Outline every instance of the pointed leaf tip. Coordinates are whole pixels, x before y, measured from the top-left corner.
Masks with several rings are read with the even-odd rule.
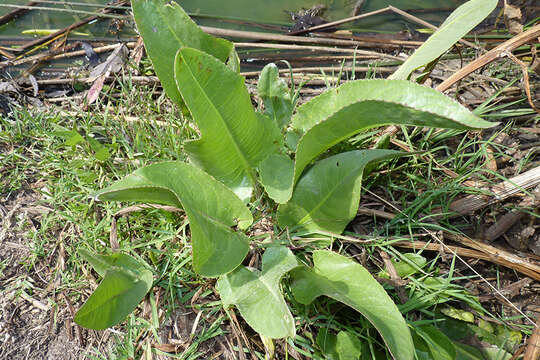
[[[174,80],[174,61],[176,53],[181,47],[188,47],[197,48],[214,56],[224,63],[227,58],[235,54],[233,44],[225,39],[215,38],[204,32],[197,25],[177,3],[164,0],[132,0],[132,5],[135,21],[138,29],[143,39],[147,53],[152,61],[155,70],[167,95],[177,104],[182,106],[182,99]]]
[[[498,124],[485,121],[454,100],[435,90],[404,80],[382,80],[375,79],[351,81],[324,93],[299,107],[292,121],[293,127],[304,133],[297,146],[295,166],[294,185],[298,180],[304,170],[315,158],[336,144],[366,129],[384,125],[406,125],[455,129],[489,128]]]

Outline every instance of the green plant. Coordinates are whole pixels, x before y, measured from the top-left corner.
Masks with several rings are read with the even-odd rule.
[[[470,0],[459,7],[440,25],[439,29],[402,64],[394,73],[390,75],[389,79],[406,79],[416,69],[437,60],[442,55],[464,36],[483,20],[494,10],[497,5],[497,0]],[[429,65],[425,67],[428,71]]]
[[[270,63],[262,71],[258,88],[265,110],[261,112],[254,109],[243,78],[238,74],[238,60],[232,43],[204,34],[175,3],[164,5],[163,0],[132,0],[135,18],[149,55],[167,93],[175,103],[184,108],[200,132],[200,139],[184,142],[184,148],[191,162],[171,161],[146,166],[94,195],[99,200],[140,202],[167,205],[183,209],[189,221],[191,235],[193,269],[203,277],[219,277],[217,287],[225,307],[236,306],[248,324],[265,339],[294,337],[296,330],[293,317],[281,291],[281,279],[288,274],[293,296],[298,303],[306,304],[323,295],[345,304],[363,314],[379,332],[394,359],[412,359],[415,353],[413,338],[401,313],[383,288],[364,267],[348,258],[329,251],[319,250],[313,251],[313,267],[308,266],[287,247],[288,237],[274,237],[261,241],[246,235],[254,220],[252,212],[261,217],[260,203],[272,211],[275,227],[298,235],[315,234],[322,232],[340,234],[357,213],[363,173],[367,166],[406,155],[402,152],[382,149],[349,151],[332,155],[327,152],[335,145],[367,129],[388,124],[395,124],[454,129],[488,128],[494,125],[481,119],[453,100],[431,89],[403,80],[355,80],[330,90],[294,110],[296,94],[279,78],[276,66]],[[121,254],[105,256],[82,253],[104,280],[74,318],[80,325],[98,330],[113,326],[133,310],[152,286],[151,270],[142,260]],[[350,332],[339,332],[332,346],[340,358],[358,356],[357,344]],[[264,248],[261,270],[253,270],[241,265],[250,247]],[[427,343],[432,337],[443,338],[431,327],[426,326],[415,332]]]

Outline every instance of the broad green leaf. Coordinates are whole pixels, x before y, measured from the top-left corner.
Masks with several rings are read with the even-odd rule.
[[[395,258],[391,260],[398,275],[402,278],[412,275],[418,272],[427,262],[426,258],[418,254],[412,253],[404,253],[401,258]],[[385,270],[379,273],[378,276],[383,277],[389,278],[389,273]]]
[[[521,332],[508,329],[503,326],[494,328],[491,324],[487,323],[479,322],[478,326],[469,322],[456,320],[452,318],[449,318],[437,325],[442,332],[453,341],[457,347],[457,341],[465,341],[470,338],[475,337],[483,342],[498,346],[498,347],[513,352],[515,348],[522,340]],[[501,354],[505,354],[507,353],[501,349]],[[465,320],[471,320],[467,315]],[[486,358],[490,358],[488,355]]]
[[[99,161],[107,161],[111,156],[109,149],[98,141],[91,137],[87,137],[87,140],[91,147],[94,152],[94,154],[95,158]]]
[[[316,298],[322,295],[328,296],[353,308],[365,316],[380,333],[394,359],[399,360],[410,360],[414,358],[414,347],[409,329],[399,310],[383,288],[363,266],[341,255],[327,251],[314,251],[313,256],[314,265],[313,269],[304,267],[293,270],[291,274],[293,281],[291,286],[294,297],[302,304],[309,304]]]
[[[437,323],[438,328],[448,337],[455,342],[474,336],[473,330],[469,328],[468,324],[466,322],[460,321],[451,318]]]
[[[496,325],[496,331],[497,337],[501,342],[501,346],[508,350],[513,351],[522,341],[522,332],[508,328],[501,324]]]
[[[479,319],[478,322],[478,327],[488,332],[489,333],[495,333],[495,327],[489,322],[483,319]],[[474,314],[473,316],[473,323],[474,321]],[[447,316],[449,316],[448,314]],[[462,320],[461,318],[460,320]]]
[[[229,57],[229,58],[226,64],[227,64],[227,67],[236,73],[240,73],[241,67],[240,59],[236,51],[233,48],[233,51]]]
[[[403,278],[414,274],[418,272],[418,268],[422,268],[427,262],[426,258],[418,254],[412,253],[406,253],[402,254],[403,258],[398,260],[399,259],[392,259],[395,268],[399,276]]]
[[[245,320],[255,331],[269,338],[277,338],[292,337],[296,334],[294,320],[280,290],[280,278],[298,265],[296,258],[287,247],[270,247],[265,252],[262,259],[262,271],[254,270],[250,271],[246,267],[240,266],[232,272],[223,276],[218,280],[217,289],[220,294],[224,307],[236,306]]]
[[[263,100],[266,114],[275,121],[279,128],[287,126],[291,118],[294,106],[288,87],[284,80],[279,78],[279,69],[274,63],[270,63],[265,66],[261,72],[257,86],[258,90],[258,94]]]
[[[241,263],[247,253],[249,241],[244,234],[231,230],[231,226],[237,226],[241,229],[247,228],[253,221],[250,211],[234,193],[224,185],[196,167],[179,161],[154,164],[138,169],[132,174],[97,193],[96,197],[102,200],[148,202],[174,206],[184,208],[188,217],[190,224],[193,252],[193,267],[196,272],[205,276],[216,276],[231,271]]]
[[[319,346],[324,354],[326,360],[339,360],[339,355],[336,348],[337,342],[337,336],[329,331],[328,332],[328,328],[320,328],[316,338],[316,342]]]
[[[446,307],[440,309],[441,312],[447,316],[452,318],[470,323],[474,323],[475,322],[475,318],[473,313],[464,310],[453,308],[455,307],[450,306],[446,306]]]
[[[104,278],[98,287],[76,314],[74,319],[76,323],[84,327],[97,330],[102,330],[115,325],[121,321],[134,310],[150,289],[153,282],[152,272],[146,269],[145,265],[127,255],[115,254],[110,256],[92,255],[88,252],[83,252],[85,258],[91,259],[91,264],[100,275],[104,270]]]
[[[353,334],[349,332],[344,331],[340,331],[337,336],[336,350],[339,356],[339,360],[358,360],[361,355],[362,344],[357,337]]]
[[[425,342],[433,360],[454,360],[456,356],[456,349],[452,342],[448,337],[435,327],[431,325],[424,325],[415,327],[415,331],[420,338]]]
[[[182,105],[182,100],[174,79],[174,61],[176,53],[180,48],[187,47],[196,48],[209,54],[224,62],[234,53],[233,44],[226,40],[212,37],[201,30],[176,2],[161,0],[132,0],[132,6],[137,27],[143,39],[147,53],[152,61],[156,73],[159,78],[166,93],[175,103]]]
[[[297,130],[290,130],[285,133],[284,139],[284,143],[288,149],[294,152],[296,149],[301,136]]]
[[[300,107],[293,118],[293,127],[306,132],[297,145],[295,168],[295,183],[297,182],[306,166],[320,154],[334,145],[366,129],[382,125],[395,124],[458,129],[485,128],[497,125],[483,120],[452,99],[437,91],[405,80],[360,80],[349,82],[335,89],[330,90]]]
[[[470,0],[457,8],[441,25],[437,31],[430,36],[428,40],[413,53],[388,79],[407,79],[410,73],[417,68],[427,64],[441,55],[445,52],[490,14],[495,8],[498,2],[497,0]]]
[[[424,340],[418,335],[413,330],[412,335],[413,339],[413,343],[415,348],[416,359],[419,360],[433,360],[428,347]]]
[[[133,271],[142,271],[149,268],[147,266],[129,255],[118,253],[114,253],[110,255],[104,255],[94,254],[85,249],[79,249],[78,251],[82,258],[89,263],[92,267],[100,276],[104,277],[107,270],[115,268]]]
[[[352,219],[356,216],[359,204],[362,176],[365,166],[370,163],[404,155],[404,153],[391,150],[357,150],[332,156],[318,162],[304,174],[296,186],[292,197],[289,202],[278,207],[278,222],[281,227],[293,227],[297,230],[310,231],[323,230],[335,233],[341,233]]]
[[[327,328],[321,328],[317,336],[316,341],[324,354],[326,360],[358,360],[362,352],[362,344],[354,334],[345,331],[341,331],[336,335],[329,332]]]
[[[456,360],[510,360],[513,358],[512,355],[505,351],[496,347],[488,347],[478,348],[463,344],[458,343],[454,343],[457,353]]]
[[[55,130],[51,133],[55,136],[62,137],[65,141],[65,145],[68,146],[74,146],[80,143],[83,143],[85,140],[82,135],[81,135],[74,129],[71,130],[69,129],[53,123],[54,129]]]
[[[255,180],[254,168],[270,154],[277,151],[281,136],[278,128],[272,121],[254,111],[243,77],[228,68],[212,56],[191,48],[183,48],[176,55],[175,77],[183,98],[192,115],[201,133],[200,139],[186,143],[185,148],[193,162],[227,185],[243,200],[249,199]]]
[[[291,195],[289,190],[292,186],[294,166],[294,163],[288,156],[279,154],[271,154],[259,164],[259,173],[261,182],[269,196],[272,199],[277,203],[285,203],[289,200]]]

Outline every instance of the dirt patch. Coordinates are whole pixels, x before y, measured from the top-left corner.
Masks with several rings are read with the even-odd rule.
[[[30,235],[30,230],[40,227],[40,217],[52,209],[40,204],[41,196],[30,187],[0,199],[0,211],[2,218],[0,233],[0,308],[0,359],[53,359],[66,360],[87,358],[90,353],[95,353],[94,348],[104,354],[107,342],[92,333],[85,334],[84,341],[82,336],[76,336],[81,331],[73,325],[69,308],[55,288],[54,270],[55,264],[48,255],[37,259],[34,241]],[[50,248],[39,250],[45,254],[54,253]]]
[[[43,225],[43,215],[55,210],[48,207],[38,190],[44,187],[45,183],[35,183],[29,186],[25,184],[22,189],[0,199],[0,294],[0,358],[13,360],[24,359],[70,360],[94,358],[110,358],[117,340],[112,336],[114,331],[90,331],[79,327],[73,321],[73,313],[83,304],[74,302],[74,296],[67,290],[58,270],[65,267],[64,244],[65,240],[64,229],[46,229],[53,232],[58,241],[38,244],[33,233]],[[197,317],[196,313],[183,307],[166,318],[159,329],[160,345],[151,340],[151,346],[157,350],[169,353],[183,353],[191,344],[190,332]],[[231,342],[222,335],[198,345],[196,351],[202,354],[203,358],[224,359],[234,359]],[[142,316],[151,319],[148,303],[146,300]],[[154,354],[155,359],[166,359],[164,355]]]

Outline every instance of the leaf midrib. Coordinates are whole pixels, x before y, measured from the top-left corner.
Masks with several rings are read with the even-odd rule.
[[[344,178],[345,180],[337,183],[327,194],[320,203],[316,206],[301,219],[298,223],[299,225],[304,223],[310,219],[312,219],[311,215],[321,208],[324,203],[331,197],[338,188],[351,179],[353,173],[357,173],[357,171],[362,171],[362,173],[366,165],[365,163],[360,166],[362,167],[357,167],[355,171],[352,171]]]
[[[131,291],[137,286],[142,283],[146,287],[150,288],[152,286],[147,286],[145,280],[144,282],[143,278],[144,273],[139,276],[135,276],[136,281],[130,280],[132,281],[131,286],[128,287],[123,291],[116,293],[113,297],[108,297],[105,301],[102,297],[98,299],[102,301],[96,302],[97,305],[91,308],[87,312],[83,312],[81,316],[86,316],[90,314],[95,311],[99,308],[104,304],[118,298],[123,295]],[[133,276],[126,272],[122,269],[113,269],[113,271],[124,272],[131,277]],[[108,275],[106,272],[104,278]]]
[[[185,67],[189,70],[189,74],[192,78],[194,82],[200,90],[207,102],[210,106],[215,112],[218,116],[226,130],[226,134],[233,146],[236,151],[237,157],[239,157],[243,166],[244,172],[248,177],[251,183],[251,185],[255,185],[255,180],[252,173],[252,169],[247,159],[242,152],[231,131],[227,123],[224,119],[221,113],[218,109],[210,99],[207,94],[203,89],[199,82],[197,76],[196,78],[194,74],[189,63],[184,60]]]
[[[342,299],[340,299],[325,292],[322,294],[347,305],[351,307],[367,318],[370,323],[382,334],[381,329],[366,315],[366,311],[362,311],[358,309],[356,305],[352,305],[355,303],[347,296],[343,294]],[[340,280],[334,280],[326,276],[318,271],[317,264],[315,264],[314,273],[319,276],[326,280],[327,280],[327,285],[334,291],[332,292],[338,294],[342,292],[332,284],[335,282]],[[397,357],[392,353],[385,336],[382,336],[383,340],[386,344],[394,359]],[[350,264],[346,267],[356,267],[356,264]],[[396,341],[392,342],[397,345]],[[347,301],[342,301],[344,299]]]

